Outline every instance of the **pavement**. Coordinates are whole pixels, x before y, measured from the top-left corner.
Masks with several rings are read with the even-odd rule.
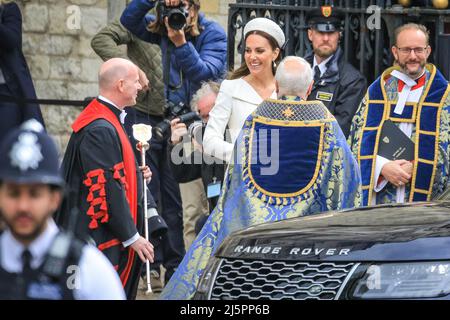
[[[137,293],[136,300],[157,300],[159,299],[160,291],[157,292],[153,291],[152,292],[147,294],[146,292],[147,290],[147,285],[141,277],[141,279],[139,283],[139,287]]]
[[[137,293],[136,300],[158,300],[163,287],[162,279],[164,279],[164,274],[165,270],[162,266],[159,274],[153,270],[151,272],[151,284],[152,292],[147,293],[148,288],[147,287],[146,278],[141,278],[139,284]]]

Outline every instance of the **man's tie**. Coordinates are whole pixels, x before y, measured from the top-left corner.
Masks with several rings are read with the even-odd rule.
[[[314,84],[318,84],[320,80],[321,72],[317,64],[314,68]]]
[[[31,273],[32,269],[31,266],[32,256],[31,252],[27,249],[25,249],[22,254],[22,261],[23,269],[22,271],[23,275],[27,275]]]

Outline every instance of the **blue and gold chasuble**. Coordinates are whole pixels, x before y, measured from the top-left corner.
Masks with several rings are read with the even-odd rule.
[[[415,144],[415,159],[411,183],[406,185],[405,201],[428,201],[444,191],[447,185],[449,168],[449,151],[450,110],[449,85],[447,81],[434,65],[427,63],[425,74],[426,78],[423,92],[418,103],[407,103],[401,115],[394,113],[398,98],[398,79],[390,75],[393,70],[399,70],[399,67],[392,67],[386,70],[370,87],[353,120],[349,143],[352,147],[352,151],[357,159],[361,169],[363,196],[363,206],[372,204],[372,198],[376,195],[376,204],[396,202],[396,187],[389,183],[384,189],[377,193],[374,192],[374,176],[376,156],[378,151],[378,143],[384,121],[389,119],[398,125],[403,122],[414,124],[411,138]]]
[[[293,97],[284,97],[284,100],[265,100],[247,119],[241,131],[234,148],[234,163],[230,164],[218,204],[167,285],[161,295],[161,299],[187,299],[191,298],[209,259],[226,237],[232,232],[261,223],[280,220],[332,210],[356,207],[360,205],[361,190],[359,169],[342,132],[335,119],[320,101],[299,101]]]

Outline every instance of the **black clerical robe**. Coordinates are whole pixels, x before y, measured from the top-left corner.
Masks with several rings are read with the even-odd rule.
[[[142,174],[138,172],[138,166],[132,147],[123,127],[119,120],[120,110],[109,104],[97,99],[92,101],[81,113],[72,126],[73,132],[68,145],[62,165],[68,193],[61,208],[55,217],[56,222],[63,227],[73,229],[78,236],[93,240],[98,249],[104,253],[117,271],[124,287],[128,299],[133,299],[136,294],[142,263],[135,251],[129,247],[125,248],[122,243],[133,238],[137,233],[142,234],[144,220],[142,206],[142,187],[143,183]],[[80,209],[73,223],[70,223],[74,207]]]

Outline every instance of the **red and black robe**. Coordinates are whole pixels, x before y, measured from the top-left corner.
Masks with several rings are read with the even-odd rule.
[[[132,238],[137,233],[142,234],[144,220],[142,206],[142,175],[138,171],[138,165],[131,145],[127,135],[119,120],[120,110],[102,101],[94,100],[83,110],[72,126],[73,130],[63,161],[62,167],[67,185],[67,195],[60,210],[55,216],[56,222],[64,228],[74,229],[77,235],[94,241],[97,248],[105,254],[119,274],[128,299],[133,299],[136,294],[142,264],[138,256],[131,247],[124,248],[122,243]],[[79,208],[75,221],[71,222],[74,207]]]

